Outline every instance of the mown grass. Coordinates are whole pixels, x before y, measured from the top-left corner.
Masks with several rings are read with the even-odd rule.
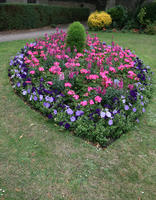
[[[58,127],[51,123],[37,112],[28,107],[13,91],[9,82],[7,75],[8,64],[10,57],[15,55],[18,50],[29,40],[25,41],[4,42],[0,44],[0,189],[4,189],[5,193],[0,191],[0,199],[5,200],[105,200],[156,200],[156,194],[155,186],[156,180],[156,93],[155,91],[150,104],[147,108],[147,111],[141,119],[139,124],[135,125],[135,129],[124,135],[104,150],[100,150],[81,139],[76,137],[65,131],[60,131]],[[115,42],[124,47],[128,47],[135,50],[138,55],[148,64],[152,67],[152,70],[156,72],[155,51],[156,53],[156,37],[152,36],[132,34],[125,34],[113,33]],[[100,33],[97,35],[104,41],[110,43],[112,39],[112,33]],[[154,75],[155,83],[156,81],[156,76]]]

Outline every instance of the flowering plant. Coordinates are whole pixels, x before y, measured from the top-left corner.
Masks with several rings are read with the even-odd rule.
[[[110,15],[107,13],[103,11],[97,12],[99,11],[96,11],[92,13],[91,14],[88,19],[88,24],[89,28],[97,30],[101,30],[106,27],[110,25],[112,23],[112,19]]]
[[[78,136],[88,139],[89,141],[96,142],[103,146],[107,145],[126,131],[133,126],[134,122],[139,120],[136,118],[145,111],[145,106],[148,102],[151,95],[152,86],[150,66],[146,67],[140,59],[132,52],[128,49],[124,49],[118,45],[115,45],[113,41],[112,46],[100,41],[96,35],[93,37],[87,34],[86,47],[81,54],[75,49],[71,52],[70,48],[66,48],[66,33],[57,29],[56,33],[49,36],[46,34],[44,39],[40,39],[33,43],[27,44],[10,62],[10,66],[8,72],[12,85],[18,94],[22,95],[26,100],[50,119],[54,121],[62,127],[73,131]]]

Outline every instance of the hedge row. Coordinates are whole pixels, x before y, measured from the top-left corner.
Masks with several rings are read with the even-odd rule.
[[[90,12],[89,8],[76,8],[72,7],[66,8],[68,7],[53,6],[45,5],[41,5],[31,4],[33,5],[25,4],[1,4],[0,7],[0,30],[24,29],[37,28],[47,26],[53,24],[62,24],[69,23],[75,21],[83,21],[87,20]]]

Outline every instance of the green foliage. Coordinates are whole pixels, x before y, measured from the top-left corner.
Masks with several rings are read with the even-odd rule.
[[[156,21],[156,2],[150,2],[152,3],[148,3],[143,6],[146,10],[146,20],[150,20],[152,22]]]
[[[83,25],[79,22],[76,22],[72,23],[69,27],[67,34],[67,38],[66,43],[67,47],[70,47],[71,51],[75,50],[73,49],[76,48],[78,52],[82,52],[83,49],[85,45],[86,37],[85,29]]]
[[[124,6],[119,5],[113,8],[108,9],[107,12],[111,15],[113,23],[112,22],[113,27],[118,28],[122,28],[125,24],[128,16],[126,8],[122,7]]]
[[[152,23],[149,23],[146,28],[144,32],[147,34],[153,35],[156,34],[156,22]]]
[[[87,8],[77,8],[56,6],[42,5],[30,4],[32,5],[26,4],[1,4],[0,7],[0,30],[24,29],[35,28],[46,26],[53,24],[58,24],[69,23],[77,20],[82,21],[87,20],[87,19],[89,15],[89,9]]]
[[[137,18],[139,22],[141,25],[145,25],[146,23],[145,19],[146,13],[146,8],[142,7],[144,8],[141,8],[139,14],[138,13]]]

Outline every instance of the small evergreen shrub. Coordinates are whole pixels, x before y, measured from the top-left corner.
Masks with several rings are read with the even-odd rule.
[[[107,12],[111,15],[112,21],[112,23],[113,27],[118,28],[122,28],[125,24],[128,16],[126,8],[122,7],[124,6],[119,5],[118,6],[108,9]]]
[[[102,30],[103,28],[107,27],[112,23],[112,19],[110,15],[107,13],[103,11],[100,12],[96,11],[92,13],[91,14],[88,19],[88,25],[90,29],[98,30]]]
[[[78,52],[82,52],[82,51],[85,46],[86,38],[86,34],[84,26],[79,22],[76,22],[72,23],[69,27],[67,34],[66,46],[69,47],[70,47],[71,51],[72,51],[76,48]]]

